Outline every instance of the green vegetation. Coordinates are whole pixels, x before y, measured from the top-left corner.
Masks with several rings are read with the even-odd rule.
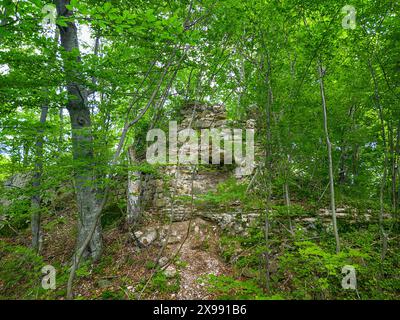
[[[276,219],[271,228],[270,246],[267,251],[264,236],[259,227],[251,228],[249,234],[242,236],[234,236],[226,235],[221,238],[221,256],[235,266],[236,279],[229,279],[235,286],[250,281],[252,289],[255,286],[268,297],[276,295],[291,299],[398,299],[400,281],[398,272],[400,260],[399,250],[394,250],[388,255],[383,263],[379,254],[379,238],[376,225],[363,228],[357,227],[341,229],[341,234],[345,249],[338,254],[333,253],[335,245],[330,232],[322,228],[317,230],[309,231],[297,223],[295,234],[291,235],[286,229],[282,230],[281,224]],[[351,290],[343,290],[341,283],[343,277],[342,270],[343,266],[352,266],[356,269],[357,281],[357,291]],[[270,282],[270,290],[265,291],[266,272],[265,261],[265,255],[268,251],[269,256]],[[214,278],[212,283],[214,287],[224,287],[224,283],[229,280],[223,277],[219,280]],[[254,289],[246,294],[251,294],[251,298],[259,298],[260,294]],[[232,293],[231,298],[237,297]]]
[[[105,299],[174,298],[181,289],[181,272],[193,272],[193,251],[223,262],[223,274],[204,279],[213,298],[242,299],[400,299],[400,49],[400,1],[352,0],[349,8],[346,0],[106,0],[29,0],[19,1],[3,0],[0,4],[0,299]],[[204,128],[226,126],[229,130],[254,128],[254,161],[244,157],[250,143],[243,143],[243,159],[235,155],[233,164],[194,164],[177,170],[172,161],[166,165],[148,163],[147,153],[156,140],[174,149],[168,130],[171,121]],[[48,263],[57,269],[57,289],[43,290],[41,268]],[[344,289],[341,284],[344,266],[355,267],[358,289]],[[179,270],[169,279],[157,263],[159,256],[177,254],[171,263]],[[186,222],[198,219],[187,212],[201,215],[211,228],[183,230]],[[167,240],[161,236],[170,221],[178,231]],[[199,263],[197,272],[208,273],[215,265]],[[235,170],[245,165],[255,170],[243,177]],[[195,233],[193,246],[179,245]],[[156,128],[166,133],[150,137]],[[230,145],[224,138],[219,147]]]

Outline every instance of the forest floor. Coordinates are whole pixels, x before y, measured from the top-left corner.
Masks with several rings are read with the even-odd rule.
[[[227,275],[232,273],[231,269],[221,261],[219,254],[219,240],[217,227],[209,222],[199,218],[197,218],[193,221],[176,222],[171,225],[172,234],[183,235],[183,241],[168,246],[168,251],[174,255],[179,250],[180,259],[186,262],[185,267],[181,270],[180,277],[180,289],[176,295],[176,299],[210,299],[211,297],[202,278],[211,274],[216,275]]]
[[[102,279],[95,280],[90,276],[76,287],[76,293],[88,298],[95,296],[105,297],[109,291],[121,289],[125,291],[125,298],[170,299],[213,299],[212,294],[208,292],[205,280],[208,275],[230,275],[232,272],[228,265],[221,260],[219,253],[219,231],[217,226],[199,218],[192,220],[172,223],[168,232],[168,226],[152,221],[141,228],[144,232],[156,230],[159,235],[154,241],[144,248],[140,248],[125,234],[118,229],[109,230],[105,235],[105,260],[110,262],[109,266],[100,271]],[[162,271],[155,270],[157,258]],[[165,236],[169,233],[168,243],[164,246]]]
[[[210,275],[232,275],[231,267],[222,261],[219,252],[219,231],[217,226],[212,223],[199,218],[186,221],[169,223],[163,223],[155,219],[146,222],[139,230],[146,232],[156,230],[158,235],[151,243],[141,249],[126,230],[117,225],[105,228],[103,237],[104,243],[102,258],[94,264],[85,264],[78,270],[74,288],[75,297],[79,299],[182,299],[212,299],[214,295],[207,290],[206,278]],[[66,281],[71,258],[74,248],[74,239],[76,220],[74,216],[66,212],[56,218],[52,217],[44,221],[43,225],[45,233],[42,251],[43,261],[47,264],[55,266],[57,273],[61,271],[63,275],[57,275],[57,279],[62,278],[58,286],[59,292],[57,299],[64,299]],[[12,239],[8,238],[0,239],[14,245],[29,246],[30,236],[28,231]],[[170,236],[166,245],[166,235],[169,231]],[[157,258],[159,263],[157,268]]]
[[[341,298],[357,299],[357,294],[339,289],[340,281],[335,277],[326,278],[335,289],[322,291],[318,287],[320,275],[333,268],[339,272],[344,265],[354,263],[360,265],[358,280],[362,297],[398,298],[398,259],[397,255],[398,239],[392,237],[389,245],[385,273],[381,273],[379,254],[379,235],[376,231],[377,221],[358,223],[362,228],[353,231],[355,223],[348,225],[348,232],[342,231],[342,243],[352,250],[337,256],[332,253],[332,241],[329,233],[324,231],[325,224],[318,228],[315,216],[294,221],[297,226],[308,225],[300,239],[305,236],[307,241],[294,240],[283,224],[288,221],[276,220],[276,225],[271,235],[277,245],[271,246],[269,266],[277,295],[266,295],[264,289],[258,286],[256,281],[261,281],[260,252],[264,252],[263,246],[264,234],[256,229],[242,237],[232,237],[210,221],[194,216],[188,220],[170,223],[155,212],[146,213],[134,232],[136,239],[126,228],[124,213],[117,209],[107,208],[103,223],[103,252],[100,261],[83,263],[77,271],[74,286],[75,299],[171,299],[175,300],[192,299],[216,299],[229,297],[281,299],[287,296],[297,299],[337,299],[339,293]],[[29,228],[0,239],[0,298],[15,299],[65,299],[71,258],[75,249],[77,210],[69,201],[67,206],[57,210],[57,214],[44,215],[42,223],[44,239],[40,257],[30,250],[31,237]],[[41,285],[42,275],[41,268],[45,265],[52,265],[57,270],[56,290],[42,290]],[[304,290],[302,286],[296,287],[299,269],[301,274],[315,290],[310,292]],[[338,209],[338,216],[348,221],[359,220],[352,216],[353,210]],[[321,221],[328,217],[326,208],[316,211]],[[382,288],[367,286],[368,281],[380,281]],[[366,242],[369,247],[359,253],[361,241]],[[278,257],[284,257],[285,264],[279,265]],[[321,244],[330,246],[329,250],[323,251]],[[318,243],[308,241],[318,237]],[[217,279],[211,275],[222,276]],[[143,245],[139,245],[137,240],[141,241]],[[345,212],[351,213],[348,217]]]

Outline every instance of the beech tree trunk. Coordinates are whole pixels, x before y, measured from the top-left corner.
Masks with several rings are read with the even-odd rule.
[[[384,196],[386,184],[387,175],[388,159],[388,153],[387,146],[385,125],[384,121],[383,110],[381,103],[379,91],[378,82],[375,72],[374,68],[370,60],[368,62],[374,86],[374,98],[375,104],[378,110],[381,127],[381,135],[383,143],[384,153],[383,173],[381,181],[380,192],[380,206],[379,221],[379,225],[381,236],[382,245],[381,254],[381,260],[383,261],[385,258],[387,249],[388,241],[388,236],[385,230],[384,225]]]
[[[34,190],[34,194],[31,199],[31,208],[32,212],[31,217],[32,244],[32,248],[37,252],[40,252],[41,248],[42,241],[41,222],[41,214],[40,209],[41,200],[40,189],[42,176],[43,166],[43,127],[46,121],[47,116],[48,112],[48,106],[44,105],[41,109],[40,124],[41,128],[39,129],[38,136],[36,143],[35,168],[33,177],[32,186]]]
[[[74,22],[68,22],[66,27],[59,26],[60,32],[61,46],[66,52],[62,54],[64,62],[64,72],[66,73],[68,98],[66,107],[69,113],[71,124],[72,146],[73,156],[75,164],[75,186],[77,199],[77,203],[79,210],[77,248],[80,248],[89,234],[92,225],[96,223],[96,214],[99,203],[95,186],[94,166],[93,159],[93,140],[91,126],[90,110],[87,103],[88,92],[82,83],[82,76],[79,71],[79,67],[81,60],[79,53],[75,58],[70,52],[79,52],[79,48],[77,32],[77,28]],[[101,230],[100,222],[98,224],[89,244],[83,254],[83,258],[91,257],[94,261],[100,256],[102,247]],[[59,16],[69,17],[73,14],[64,6],[69,4],[70,0],[56,0],[57,12]]]
[[[399,120],[397,128],[396,146],[395,155],[395,171],[394,173],[395,187],[396,188],[397,175],[398,176],[400,177],[399,171],[400,169],[399,163],[400,161],[400,120]],[[400,202],[400,181],[398,184],[398,189],[397,191],[395,190],[396,195],[395,196],[395,213],[397,214]]]
[[[129,227],[136,222],[140,216],[141,210],[140,192],[141,186],[141,173],[136,171],[129,171],[128,174],[127,202],[127,223]],[[136,161],[135,151],[131,145],[128,150],[128,154],[130,165],[133,165]]]
[[[44,128],[43,127],[46,122],[47,117],[48,113],[48,107],[47,103],[42,105],[41,110],[40,121],[40,127],[38,131],[38,134],[35,145],[35,157],[34,166],[35,166],[32,183],[32,186],[34,190],[34,193],[31,199],[31,211],[32,209],[31,218],[32,246],[35,251],[39,253],[41,250],[42,241],[41,218],[41,196],[40,191],[41,183],[43,172],[43,150],[44,136],[43,137]],[[54,40],[57,45],[59,38],[59,33],[56,28]]]
[[[336,244],[336,253],[340,253],[340,242],[338,230],[337,225],[336,211],[335,204],[334,178],[333,172],[332,149],[331,143],[329,137],[328,127],[327,120],[327,112],[325,95],[324,88],[324,81],[323,83],[324,71],[320,62],[318,67],[320,79],[320,90],[322,102],[323,114],[324,129],[327,147],[328,151],[329,173],[331,206],[332,216],[333,228]]]

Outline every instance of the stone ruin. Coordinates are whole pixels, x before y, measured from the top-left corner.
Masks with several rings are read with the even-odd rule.
[[[235,175],[235,169],[241,164],[214,164],[210,163],[197,165],[171,164],[162,166],[161,173],[165,178],[156,178],[150,175],[141,175],[137,173],[131,173],[128,183],[128,218],[135,219],[139,214],[138,206],[147,213],[170,217],[175,221],[183,221],[197,217],[214,222],[224,229],[230,229],[240,232],[252,221],[258,216],[257,212],[243,214],[240,204],[229,208],[229,212],[225,209],[214,206],[200,207],[195,204],[191,205],[192,199],[196,200],[199,196],[208,192],[215,191],[218,184],[223,182]],[[222,129],[232,127],[233,123],[228,120],[224,106],[220,105],[206,106],[194,103],[188,105],[181,111],[182,119],[178,125],[178,132],[187,128],[192,128],[197,132],[202,129]],[[241,128],[254,129],[254,119],[240,124]],[[221,151],[221,160],[224,156],[224,151]],[[238,179],[245,178],[238,175]],[[203,148],[200,143],[199,149]]]
[[[223,205],[199,205],[195,202],[200,196],[210,192],[216,191],[217,185],[235,176],[235,164],[209,164],[204,165],[166,165],[161,167],[161,174],[165,178],[157,178],[147,174],[130,173],[131,178],[128,182],[128,218],[136,219],[143,210],[148,214],[158,215],[165,217],[172,217],[173,221],[183,221],[193,218],[199,218],[216,223],[220,227],[225,230],[236,234],[245,232],[248,227],[260,216],[260,209],[243,208],[239,200],[227,208]],[[229,128],[233,125],[227,118],[225,109],[222,105],[211,106],[197,105],[189,105],[181,111],[183,119],[178,125],[178,132],[189,127],[195,130],[217,128]],[[307,214],[294,219],[299,222],[304,226],[313,229],[316,223],[323,222],[326,226],[331,223],[331,211],[322,207],[314,216]],[[348,219],[350,222],[367,221],[371,219],[371,210],[361,212],[347,207],[345,208],[337,208],[337,219]],[[235,127],[254,128],[255,120],[249,120],[241,124],[235,123]],[[255,145],[256,159],[261,148]],[[235,177],[239,180],[252,178],[240,177]]]

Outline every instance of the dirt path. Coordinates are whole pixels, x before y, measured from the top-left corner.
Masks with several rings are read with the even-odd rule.
[[[171,297],[179,300],[188,299],[211,299],[212,295],[207,291],[205,283],[200,279],[211,274],[218,275],[232,273],[226,264],[222,262],[218,254],[219,238],[218,231],[216,226],[200,218],[197,218],[192,221],[189,235],[180,250],[179,257],[182,262],[183,267],[180,268],[180,289],[178,293]],[[171,227],[171,238],[170,243],[167,247],[169,254],[173,254],[179,248],[180,244],[185,238],[189,224],[189,221],[173,223]]]

